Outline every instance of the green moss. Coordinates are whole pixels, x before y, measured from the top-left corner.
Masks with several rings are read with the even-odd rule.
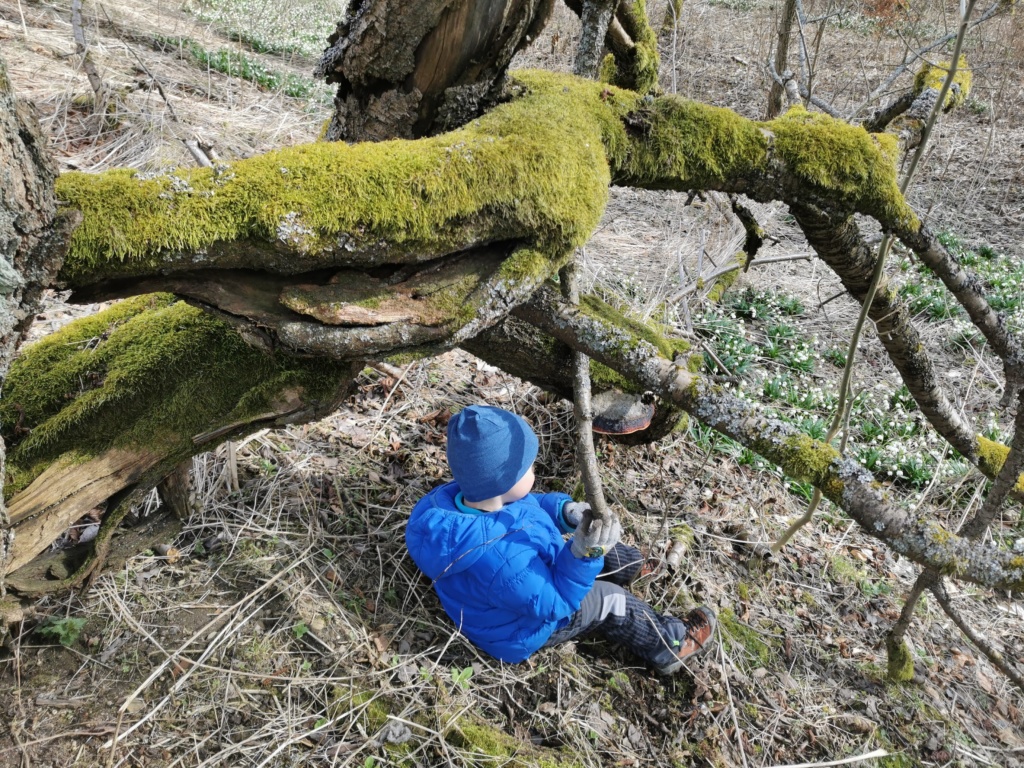
[[[806,435],[795,435],[783,439],[776,456],[771,457],[780,464],[785,474],[801,482],[809,482],[816,485],[823,484],[822,490],[825,495],[834,498],[842,494],[843,482],[831,472],[833,462],[839,458],[839,453],[831,445],[814,439]]]
[[[474,766],[486,767],[511,766],[518,768],[580,768],[581,763],[570,758],[563,758],[552,750],[540,750],[507,734],[502,731],[479,720],[466,716],[460,723],[447,731],[445,737],[449,743],[471,753]]]
[[[670,536],[673,541],[681,543],[687,551],[692,547],[695,540],[695,533],[691,526],[684,524],[673,525],[670,531]]]
[[[739,277],[740,273],[740,268],[726,273],[718,278],[707,294],[707,299],[714,303],[720,302],[724,294],[736,281]],[[734,256],[741,268],[746,264],[746,255],[741,251]]]
[[[764,125],[774,134],[776,150],[792,172],[811,186],[811,191],[828,198],[835,204],[870,215],[883,222],[917,222],[916,216],[899,191],[896,168],[898,145],[895,137],[882,134],[870,134],[862,128],[820,113],[811,113],[799,105],[791,108],[782,116]]]
[[[617,163],[615,153],[610,153],[616,180],[655,187],[660,186],[688,189],[710,188],[727,178],[749,177],[763,167],[767,159],[768,141],[758,124],[727,109],[708,106],[676,97],[667,96],[655,100],[628,114],[622,115],[625,121],[641,137],[631,143],[625,156]]]
[[[849,558],[838,554],[829,559],[829,567],[836,580],[842,583],[856,585],[867,575],[865,571],[857,565]]]
[[[657,36],[649,22],[646,6],[646,0],[629,0],[619,5],[619,11],[625,14],[625,22],[634,44],[633,48],[616,62],[616,76],[608,81],[620,87],[642,94],[650,93],[658,89],[658,76],[660,65]]]
[[[668,0],[662,26],[662,34],[668,33],[678,25],[683,6],[683,0]]]
[[[388,294],[383,293],[367,297],[363,299],[353,302],[355,305],[369,309],[378,309],[386,298],[388,298]]]
[[[385,361],[393,365],[402,367],[436,355],[435,351],[427,346],[423,346],[412,350],[394,354],[385,358]]]
[[[686,340],[671,337],[665,334],[664,330],[654,323],[646,323],[630,317],[617,310],[599,298],[591,294],[581,296],[580,307],[583,312],[624,333],[622,345],[630,349],[642,341],[651,345],[664,357],[669,360],[674,360],[676,356],[688,352],[691,346]]]
[[[585,242],[596,225],[607,201],[609,174],[601,138],[615,118],[589,87],[575,87],[572,77],[535,72],[520,79],[521,95],[454,132],[415,141],[390,141],[352,145],[336,142],[320,142],[282,149],[216,169],[182,169],[150,178],[125,169],[96,174],[68,173],[57,179],[58,198],[83,212],[84,222],[75,232],[61,279],[74,284],[111,276],[150,272],[176,251],[196,252],[220,244],[218,265],[260,257],[286,271],[299,255],[317,264],[320,253],[338,252],[341,260],[351,250],[387,242],[397,251],[412,253],[448,253],[459,249],[468,239],[530,237],[542,253],[562,253]],[[248,240],[248,246],[234,255],[229,244]],[[254,243],[271,245],[254,254]]]
[[[1001,469],[1009,453],[1009,447],[1003,444],[978,435],[977,440],[978,466],[983,473],[990,478],[995,478]],[[1013,492],[1024,495],[1024,474],[1021,474],[1013,488]]]
[[[953,77],[952,87],[948,91],[942,108],[947,111],[960,106],[966,101],[970,93],[972,82],[972,72],[969,67],[965,56],[961,55],[958,61],[956,72]],[[944,61],[934,65],[925,61],[916,74],[914,85],[914,93],[919,95],[927,89],[941,90],[950,70],[951,61]]]
[[[433,311],[440,317],[444,318],[443,323],[457,328],[469,322],[476,314],[476,306],[468,300],[473,292],[480,284],[479,276],[475,274],[467,274],[455,282],[429,294],[428,303]]]
[[[795,175],[806,183],[810,198],[821,197],[887,222],[916,220],[895,186],[895,141],[797,107],[773,122],[762,125],[731,112],[674,97],[642,98],[638,93],[550,72],[519,71],[510,78],[510,100],[456,131],[418,140],[356,144],[321,142],[286,148],[216,169],[184,169],[149,177],[125,169],[98,174],[68,173],[57,179],[58,197],[85,214],[59,279],[73,286],[117,275],[144,274],[188,260],[180,254],[205,252],[210,266],[249,266],[280,271],[297,271],[362,259],[395,261],[456,252],[472,241],[520,239],[529,243],[535,262],[506,268],[551,274],[560,258],[589,238],[605,206],[609,181],[678,189],[713,188],[728,179],[758,178],[770,173],[767,163],[770,142]],[[624,6],[643,32],[631,66],[636,89],[647,90],[656,84],[656,47],[642,0]]]
[[[617,389],[635,394],[640,392],[642,388],[606,365],[591,359],[589,363],[592,386],[595,391],[600,391],[610,389]]]
[[[750,598],[750,590],[749,585],[745,582],[741,581],[737,583],[737,595],[743,602],[749,602]]]
[[[24,350],[12,365],[0,406],[0,428],[8,445],[9,495],[20,490],[53,461],[83,461],[112,448],[144,447],[180,460],[196,453],[193,436],[274,410],[283,401],[295,397],[310,405],[333,399],[348,376],[348,365],[320,360],[276,359],[249,345],[227,324],[166,294],[136,297],[73,323]]]
[[[718,616],[719,630],[724,642],[728,643],[730,647],[739,646],[745,649],[756,661],[761,666],[767,666],[771,660],[773,654],[771,646],[767,643],[757,631],[739,621],[731,609],[721,609]]]
[[[614,84],[618,75],[618,71],[614,55],[609,52],[603,59],[598,72],[598,81],[607,84]]]
[[[886,637],[887,665],[886,678],[892,682],[908,682],[914,677],[914,664],[912,655],[908,646],[905,642],[896,642],[888,633]]]
[[[391,713],[392,706],[386,697],[370,691],[359,691],[350,687],[336,686],[332,690],[333,695],[327,711],[328,716],[332,721],[349,715],[359,721],[366,731],[371,734],[377,731],[385,725]]]
[[[498,272],[499,279],[515,282],[531,281],[538,284],[572,258],[572,252],[545,252],[531,247],[522,247],[514,250],[512,254],[502,262]]]

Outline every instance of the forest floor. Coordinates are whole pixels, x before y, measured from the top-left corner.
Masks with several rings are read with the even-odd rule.
[[[542,651],[522,665],[499,664],[476,651],[455,629],[405,553],[402,530],[414,501],[446,477],[444,427],[448,414],[478,401],[516,409],[541,436],[537,483],[542,490],[577,490],[571,407],[458,350],[401,368],[366,368],[344,408],[320,422],[254,436],[194,460],[198,510],[162,558],[148,550],[109,570],[88,593],[41,601],[40,618],[15,633],[0,662],[0,766],[764,766],[824,764],[882,750],[888,755],[850,763],[863,766],[1024,766],[1024,700],[929,599],[922,601],[909,632],[916,673],[908,684],[886,683],[884,638],[918,572],[829,505],[769,562],[752,559],[750,541],[773,541],[805,507],[808,488],[782,478],[774,467],[694,424],[653,445],[630,448],[602,439],[598,448],[607,492],[623,517],[626,538],[661,566],[633,589],[660,609],[681,613],[705,603],[721,618],[716,645],[674,677],[662,679],[620,649],[590,640]],[[95,170],[125,165],[149,172],[192,161],[182,140],[197,138],[227,160],[314,138],[330,109],[330,91],[309,79],[318,44],[340,16],[339,3],[165,5],[154,2],[91,4],[84,11],[91,56],[116,95],[102,117],[74,52],[69,1],[0,0],[0,47],[18,93],[35,107],[65,169]],[[777,262],[744,273],[719,307],[684,289],[706,256],[720,264],[735,248],[736,228],[714,197],[687,205],[686,195],[617,189],[584,258],[587,281],[642,316],[693,332],[734,373],[738,388],[814,431],[825,421],[857,310],[822,264],[807,260]],[[944,117],[910,198],[931,224],[990,274],[1019,318],[1024,251],[1024,53],[1020,13],[989,22],[968,42],[975,89],[965,108]],[[857,356],[857,453],[901,501],[955,525],[984,491],[984,479],[937,447],[903,396],[893,370],[870,332]],[[760,64],[769,56],[776,6],[760,0],[697,0],[684,3],[679,31],[663,34],[663,88],[760,118],[769,86]],[[902,45],[935,39],[952,23],[933,8],[917,22],[878,2],[874,18],[850,10],[833,17],[815,56],[815,91],[848,114],[900,59]],[[904,255],[892,261],[955,399],[982,432],[1005,435],[1009,417],[998,411],[998,367]],[[1022,601],[960,584],[950,586],[957,608],[1011,658],[1024,648]],[[568,69],[577,22],[560,7],[548,29],[521,58],[521,65]],[[807,256],[807,247],[782,206],[753,206],[769,237],[760,258]],[[68,306],[54,295],[35,326],[40,336],[93,308]],[[1006,511],[992,535],[1011,544],[1024,537],[1019,508]],[[685,550],[679,566],[665,562],[673,544]],[[659,25],[665,5],[655,2],[650,13]],[[94,521],[85,520],[68,538],[78,539]],[[910,85],[913,67],[893,87]]]

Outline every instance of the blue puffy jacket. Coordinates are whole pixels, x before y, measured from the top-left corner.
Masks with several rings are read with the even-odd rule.
[[[462,633],[480,649],[501,660],[515,663],[527,658],[576,612],[602,568],[603,558],[576,558],[561,534],[565,528],[560,509],[571,498],[564,494],[531,494],[494,512],[480,512],[462,504],[458,483],[450,482],[431,491],[415,505],[406,528],[406,543],[413,560],[432,582],[443,608]]]

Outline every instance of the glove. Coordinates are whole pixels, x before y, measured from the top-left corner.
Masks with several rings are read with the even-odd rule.
[[[572,554],[578,558],[592,558],[601,557],[617,543],[621,535],[621,525],[617,516],[611,513],[606,521],[594,517],[592,511],[588,508],[583,514],[582,519],[573,537],[571,548]]]
[[[561,506],[560,513],[560,526],[564,533],[571,533],[577,529],[583,518],[584,513],[591,510],[590,505],[585,502],[580,502],[568,501]]]

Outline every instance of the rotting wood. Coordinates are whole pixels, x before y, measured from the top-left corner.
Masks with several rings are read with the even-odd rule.
[[[51,465],[27,488],[11,500],[9,508],[15,533],[14,549],[6,570],[13,571],[25,565],[77,520],[127,487],[131,486],[160,461],[161,456],[154,451],[114,449],[90,460],[69,465],[58,462]]]
[[[132,527],[117,529],[111,537],[102,566],[105,571],[113,571],[121,568],[127,560],[159,543],[173,540],[182,529],[182,522],[172,514],[159,512]],[[44,554],[8,576],[10,585],[23,596],[32,597],[44,594],[51,594],[65,587],[61,582],[54,581],[51,575],[56,564],[57,569],[72,573],[83,565],[94,553],[93,543],[75,545],[71,549]],[[99,573],[98,569],[90,573]]]

